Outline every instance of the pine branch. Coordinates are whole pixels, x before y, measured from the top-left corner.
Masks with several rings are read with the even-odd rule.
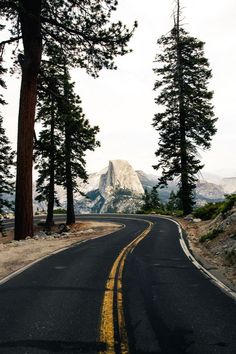
[[[7,40],[0,42],[0,48],[6,46],[4,45],[9,44],[20,40],[21,38],[22,40],[22,36],[18,36],[16,37],[12,37]]]

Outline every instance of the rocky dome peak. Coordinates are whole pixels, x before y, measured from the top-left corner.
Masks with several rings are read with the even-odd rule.
[[[129,190],[136,194],[143,194],[144,190],[136,172],[128,162],[124,160],[110,160],[107,172],[103,175],[100,181],[100,185],[99,189],[104,196],[110,193],[115,189],[122,189]]]

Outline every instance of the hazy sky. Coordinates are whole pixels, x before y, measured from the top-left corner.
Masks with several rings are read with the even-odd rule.
[[[118,10],[113,17],[131,26],[135,19],[139,25],[130,43],[133,52],[115,60],[119,69],[115,71],[102,70],[98,79],[90,78],[83,70],[77,69],[72,72],[72,78],[76,83],[76,91],[81,97],[84,111],[91,124],[96,124],[100,126],[99,138],[102,146],[94,152],[88,153],[87,164],[89,172],[100,170],[107,165],[109,159],[127,159],[135,169],[140,169],[150,173],[156,173],[151,166],[157,163],[154,153],[157,147],[158,139],[157,133],[151,125],[154,114],[158,109],[154,102],[153,86],[155,81],[155,76],[152,70],[155,56],[159,49],[156,42],[160,36],[167,33],[174,24],[171,15],[174,4],[173,0],[119,0]],[[185,28],[192,35],[205,42],[205,55],[209,60],[213,75],[210,86],[215,92],[214,98],[215,114],[219,119],[217,123],[218,132],[213,139],[211,150],[206,152],[200,151],[206,171],[224,176],[236,176],[236,93],[235,89],[236,77],[236,0],[182,0]],[[8,89],[5,96],[9,104],[4,110],[5,124],[9,138],[14,142],[16,141],[19,81],[11,77],[8,81]]]

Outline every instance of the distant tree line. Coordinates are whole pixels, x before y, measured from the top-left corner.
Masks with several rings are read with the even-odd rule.
[[[161,201],[161,200],[157,186],[149,190],[149,189],[145,188],[144,194],[142,198],[143,202],[141,209],[137,210],[137,213],[146,214],[154,213],[155,214],[167,214],[181,216],[183,213],[181,209],[181,201],[179,196],[179,192],[177,192],[171,191],[169,197],[168,201],[166,202]]]

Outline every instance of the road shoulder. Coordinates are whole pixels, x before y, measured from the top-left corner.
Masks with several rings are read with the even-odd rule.
[[[236,284],[235,269],[231,267],[227,266],[220,261],[220,259],[209,252],[206,247],[202,246],[199,242],[200,234],[197,230],[198,226],[188,222],[180,218],[171,218],[179,224],[182,230],[185,243],[189,251],[199,264],[217,279],[227,287],[233,292],[234,292],[236,297]]]

